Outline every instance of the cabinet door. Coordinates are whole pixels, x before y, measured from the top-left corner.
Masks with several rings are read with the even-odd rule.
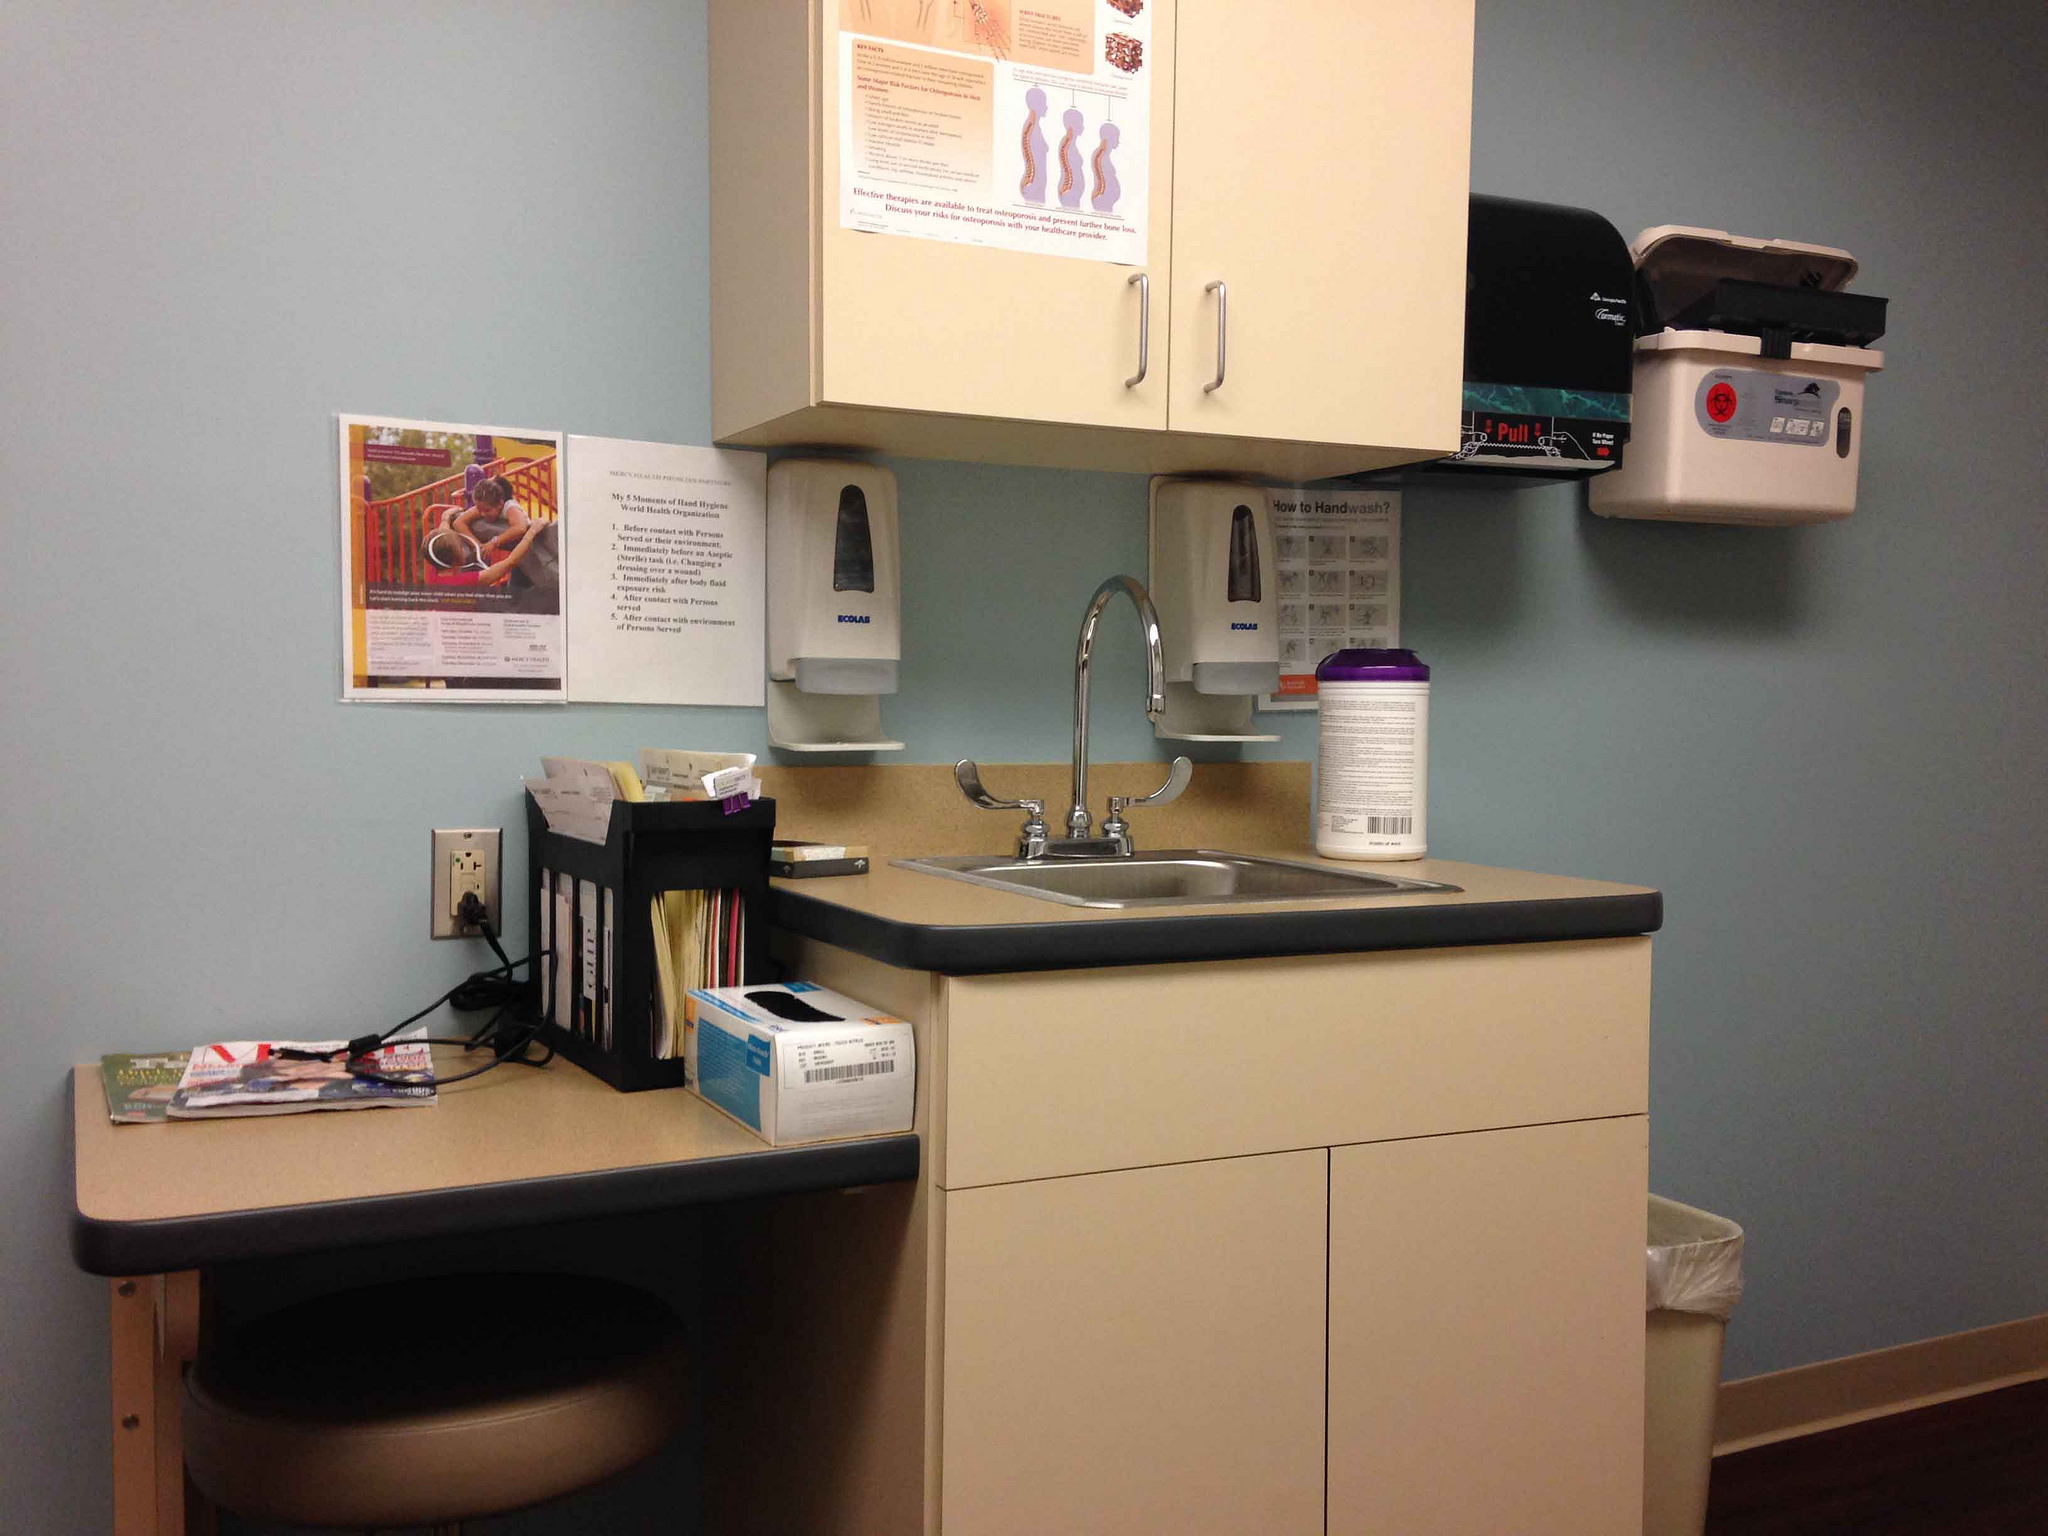
[[[1018,1532],[1296,1535],[1323,1531],[1324,1381],[1328,1153],[1314,1150],[946,1192],[941,1500],[945,1536],[1015,1536]]]
[[[924,15],[939,52],[902,52],[915,44],[887,44],[899,57],[962,73],[964,104],[950,121],[914,103],[884,108],[901,114],[888,131],[912,137],[929,133],[965,146],[964,158],[994,163],[996,184],[1014,191],[1029,119],[1025,83],[959,31],[965,0],[818,0],[822,13],[819,220],[818,399],[823,403],[1154,430],[1166,426],[1167,362],[1175,0],[1150,0],[1151,43],[1147,265],[1141,267],[843,228],[840,202],[841,20],[848,30],[918,35],[902,21]],[[1049,90],[1054,99],[1032,138],[1057,153],[1067,109],[1084,112],[1084,143],[1095,144],[1096,102]],[[1091,56],[1102,48],[1097,16],[1113,15],[1105,6],[1072,4],[1065,6],[1091,28]],[[1142,324],[1149,322],[1149,369],[1142,383],[1126,387],[1138,370]],[[971,141],[990,132],[995,142],[981,151]],[[1149,289],[1130,281],[1142,272]]]
[[[1207,0],[1179,17],[1176,62],[1171,428],[1181,431],[1450,452],[1457,446],[1461,394],[1473,43],[1473,0]],[[1228,297],[1227,363],[1221,388],[1204,390],[1218,372],[1219,297]]]
[[[1329,1536],[1495,1532],[1529,1536],[1638,1536],[1641,1521],[1644,1213],[1646,1201],[1647,1120],[1631,1117],[1336,1148],[1331,1165],[1329,1323]]]

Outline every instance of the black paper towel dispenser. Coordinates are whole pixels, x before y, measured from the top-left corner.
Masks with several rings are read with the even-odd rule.
[[[1588,210],[1477,194],[1470,199],[1461,443],[1459,453],[1441,463],[1461,469],[1572,479],[1619,465],[1629,435],[1635,270],[1628,244],[1610,222]]]

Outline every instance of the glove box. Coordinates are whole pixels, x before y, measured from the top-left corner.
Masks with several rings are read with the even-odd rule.
[[[1868,347],[1885,331],[1885,299],[1840,291],[1858,269],[1847,251],[1789,241],[1749,239],[1714,230],[1665,226],[1646,231],[1633,245],[1643,332],[1634,345],[1632,435],[1625,464],[1589,485],[1591,510],[1607,517],[1754,524],[1796,524],[1842,519],[1854,510],[1862,438],[1865,377],[1883,366],[1883,354]]]

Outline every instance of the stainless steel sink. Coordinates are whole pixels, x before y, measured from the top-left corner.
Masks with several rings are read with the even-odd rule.
[[[1026,860],[1004,855],[946,856],[891,861],[899,867],[1073,906],[1113,908],[1293,901],[1322,897],[1352,897],[1411,892],[1457,892],[1460,886],[1308,863],[1205,850],[1159,850],[1120,857]]]

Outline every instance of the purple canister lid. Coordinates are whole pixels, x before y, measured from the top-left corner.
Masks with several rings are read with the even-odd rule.
[[[1377,648],[1353,648],[1339,650],[1325,657],[1316,668],[1315,676],[1320,681],[1395,682],[1428,682],[1430,669],[1409,649]]]

